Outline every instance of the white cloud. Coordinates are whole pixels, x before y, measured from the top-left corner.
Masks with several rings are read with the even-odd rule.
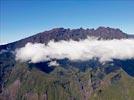
[[[88,38],[87,39],[78,41],[68,40],[70,41],[63,41],[63,40],[58,42],[50,41],[47,45],[39,43],[34,43],[36,44],[30,43],[28,43],[23,47],[16,50],[16,60],[19,60],[23,62],[25,61],[29,61],[34,63],[38,62],[49,61],[52,59],[62,59],[67,58],[71,60],[87,60],[91,59],[95,57],[99,58],[101,62],[105,61],[109,61],[113,59],[122,59],[120,60],[126,59],[130,59],[134,58],[134,39],[125,39],[115,40],[117,39],[109,40],[100,40]]]
[[[58,66],[60,65],[56,62],[58,61],[52,61],[47,65],[50,66]]]

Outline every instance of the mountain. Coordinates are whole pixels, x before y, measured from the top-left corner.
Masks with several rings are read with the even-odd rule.
[[[49,31],[45,31],[32,36],[15,42],[7,44],[8,45],[2,45],[0,46],[0,50],[8,48],[9,49],[15,50],[17,48],[23,47],[26,43],[30,42],[35,43],[48,43],[51,39],[52,41],[52,39],[56,41],[63,40],[67,40],[71,39],[75,40],[84,39],[88,37],[88,36],[90,37],[92,36],[104,39],[115,39],[130,38],[134,38],[134,36],[133,35],[129,35],[123,32],[119,29],[117,29],[106,27],[100,27],[96,29],[84,29],[82,28],[78,29],[74,29],[70,30],[72,29],[56,28]]]
[[[89,37],[93,36],[99,39],[123,39],[134,38],[134,35],[129,35],[125,33],[120,30],[107,27],[100,27],[96,29],[72,29],[56,28],[49,31],[42,32],[35,35],[15,42],[0,46],[0,100],[134,100],[134,59],[121,60],[117,59],[113,59],[113,61],[107,61],[104,63],[100,62],[98,59],[94,58],[90,60],[84,61],[72,61],[66,58],[61,60],[56,60],[59,65],[57,66],[49,66],[50,61],[39,62],[37,63],[22,62],[15,60],[15,55],[13,51],[17,48],[23,47],[26,43],[30,42],[35,43],[45,43],[47,44],[50,40],[54,39],[54,41],[74,39],[73,40],[79,41],[79,39],[86,39],[89,35]]]

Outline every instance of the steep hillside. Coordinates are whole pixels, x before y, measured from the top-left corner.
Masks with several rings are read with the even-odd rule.
[[[3,73],[1,82],[2,86],[0,97],[3,100],[127,100],[133,100],[134,98],[134,80],[133,76],[130,76],[124,71],[120,65],[119,67],[119,61],[117,65],[116,63],[118,62],[108,62],[104,64],[97,64],[97,61],[81,62],[71,62],[67,60],[61,61],[59,61],[60,65],[58,66],[50,66],[52,67],[47,66],[47,62],[33,64],[16,62],[12,54],[13,53],[3,53],[3,54],[0,59],[2,67],[1,72]],[[131,66],[132,68],[133,64],[133,62]],[[7,61],[6,63],[3,61]]]

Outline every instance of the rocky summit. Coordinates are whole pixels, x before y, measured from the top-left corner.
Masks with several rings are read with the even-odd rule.
[[[47,43],[51,40],[57,41],[64,40],[68,40],[72,39],[78,41],[80,39],[86,39],[88,37],[98,37],[98,39],[115,39],[130,38],[134,38],[134,36],[132,35],[127,34],[123,32],[119,29],[117,29],[106,27],[99,27],[96,29],[85,29],[81,28],[77,29],[69,29],[59,28],[55,28],[49,31],[45,31],[32,36],[26,38],[12,43],[10,43],[6,45],[2,45],[0,46],[0,50],[5,49],[13,49],[13,50],[17,48],[23,47],[26,43],[30,42],[35,43]]]

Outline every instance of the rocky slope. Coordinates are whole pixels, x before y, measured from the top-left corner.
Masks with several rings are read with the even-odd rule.
[[[119,29],[117,29],[106,27],[100,27],[96,29],[82,29],[84,28],[76,29],[72,29],[56,28],[49,31],[45,31],[32,36],[15,42],[7,44],[8,45],[2,45],[0,46],[0,50],[5,49],[13,49],[13,50],[17,48],[23,47],[27,42],[38,43],[48,43],[51,39],[52,41],[52,39],[56,41],[63,40],[67,40],[71,39],[75,40],[84,39],[88,37],[88,36],[90,37],[92,36],[104,39],[115,39],[130,38],[134,38],[134,36],[133,35],[129,35],[123,32]]]
[[[124,60],[119,60],[115,59],[112,61],[108,61],[104,63],[99,63],[98,59],[94,59],[87,61],[75,62],[68,59],[56,60],[60,64],[57,66],[48,66],[48,62],[35,63],[21,62],[15,60],[15,56],[12,51],[18,48],[24,46],[28,42],[48,43],[50,40],[54,39],[55,41],[72,39],[77,41],[80,39],[84,39],[88,36],[94,36],[99,38],[108,39],[115,39],[130,38],[134,38],[118,29],[114,29],[107,27],[100,27],[96,29],[73,29],[73,30],[61,28],[54,29],[40,33],[22,40],[11,43],[6,45],[0,46],[1,51],[0,56],[0,100],[134,100],[134,59]],[[4,48],[7,51],[3,51]]]

